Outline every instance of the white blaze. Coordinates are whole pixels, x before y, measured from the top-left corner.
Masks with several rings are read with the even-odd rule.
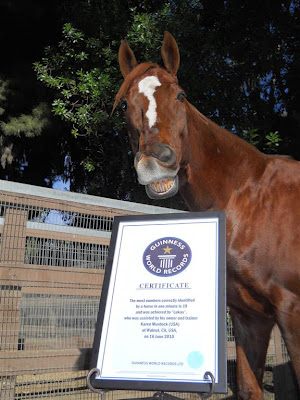
[[[149,104],[148,109],[146,113],[146,115],[149,121],[149,127],[151,128],[156,122],[157,114],[156,110],[157,106],[156,101],[154,97],[154,93],[156,89],[156,87],[161,86],[161,84],[159,80],[156,76],[149,76],[142,79],[139,83],[139,93],[143,93],[147,98],[149,100]]]

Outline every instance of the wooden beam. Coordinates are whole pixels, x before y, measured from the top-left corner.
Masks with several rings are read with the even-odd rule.
[[[110,238],[103,237],[99,237],[87,236],[76,234],[71,234],[62,232],[46,230],[38,229],[34,229],[26,228],[26,236],[29,237],[46,238],[51,239],[62,240],[70,242],[88,243],[93,244],[100,244],[104,245],[109,246],[110,242]]]
[[[59,286],[70,287],[74,287],[74,285],[78,285],[82,287],[85,285],[90,285],[93,287],[102,287],[104,275],[104,270],[95,269],[73,268],[58,267],[42,266],[22,264],[23,265],[13,266],[8,263],[0,263],[0,279],[5,285],[24,286],[51,286],[55,287]]]
[[[128,215],[143,214],[140,212],[136,212],[131,210],[127,210],[119,209],[97,205],[90,204],[77,202],[70,202],[70,201],[36,196],[27,194],[24,197],[24,194],[13,194],[9,192],[0,191],[0,200],[5,203],[17,204],[22,206],[27,209],[29,208],[36,207],[40,209],[44,208],[52,210],[66,211],[70,212],[79,213],[86,215],[95,215],[108,217],[112,217],[119,215]]]
[[[23,375],[29,373],[39,373],[37,374],[52,372],[57,372],[60,370],[84,370],[89,369],[90,358],[92,349],[86,348],[81,349],[75,349],[55,351],[40,351],[42,350],[34,351],[0,351],[0,366],[1,364],[0,376],[8,376]]]

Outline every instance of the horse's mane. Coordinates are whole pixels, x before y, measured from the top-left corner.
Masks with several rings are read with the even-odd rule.
[[[125,77],[124,81],[119,90],[115,98],[114,105],[113,104],[112,114],[120,101],[126,94],[128,91],[131,84],[134,79],[142,75],[147,71],[152,68],[158,67],[158,65],[153,63],[143,63],[139,64]]]

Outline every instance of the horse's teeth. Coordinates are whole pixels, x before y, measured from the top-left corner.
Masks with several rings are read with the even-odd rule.
[[[154,191],[158,193],[162,193],[167,191],[171,188],[173,184],[173,180],[171,179],[166,179],[168,180],[164,180],[153,182],[151,182],[151,187]]]

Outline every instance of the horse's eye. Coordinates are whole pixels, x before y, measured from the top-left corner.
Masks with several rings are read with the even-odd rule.
[[[180,92],[177,96],[177,100],[178,100],[182,103],[183,103],[185,98],[186,98],[186,96],[184,92]]]
[[[127,102],[124,100],[123,100],[120,106],[123,112],[124,110],[124,113],[127,109]]]

